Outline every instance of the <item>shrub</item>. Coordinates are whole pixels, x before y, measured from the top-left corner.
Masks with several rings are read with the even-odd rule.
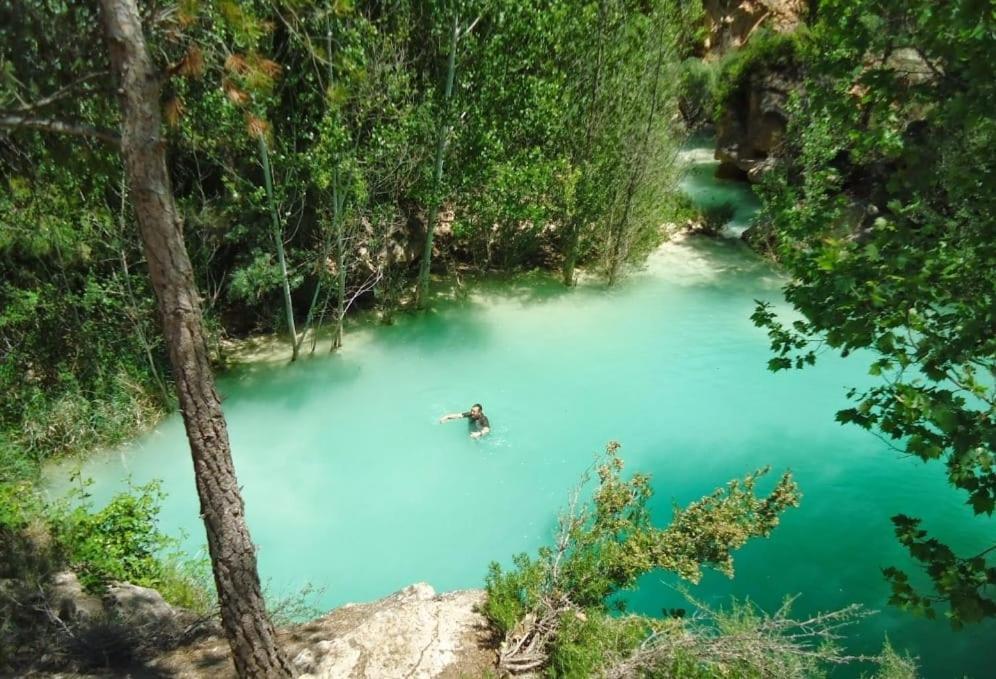
[[[511,570],[492,563],[486,581],[487,598],[483,611],[504,639],[499,650],[499,670],[511,673],[544,670],[549,677],[591,677],[677,676],[698,679],[720,676],[751,679],[823,676],[825,667],[859,660],[878,661],[882,668],[881,679],[912,679],[916,667],[886,647],[881,657],[858,658],[844,654],[837,645],[840,628],[866,615],[859,606],[813,615],[801,623],[790,616],[791,600],[769,615],[749,603],[734,602],[729,608],[715,610],[688,597],[696,613],[685,618],[683,611],[665,619],[621,614],[623,606],[615,595],[636,585],[638,577],[657,569],[668,570],[697,583],[705,566],[733,576],[732,552],[753,537],[768,536],[784,510],[798,504],[799,493],[790,475],[784,474],[767,497],[756,495],[755,486],[764,470],[732,482],[686,507],[674,507],[672,522],[663,530],[652,525],[647,505],[652,493],[649,477],[639,474],[624,480],[617,445],[613,443],[593,469],[598,481],[588,502],[583,501],[588,472],[572,494],[568,510],[561,516],[554,546],[541,548],[535,558],[522,554],[515,556]]]
[[[168,603],[207,615],[215,609],[215,593],[208,559],[203,556],[195,558],[186,557],[179,551],[177,540],[162,533],[157,527],[158,514],[164,495],[157,481],[117,494],[103,509],[92,511],[84,483],[70,501],[51,507],[49,520],[53,534],[68,566],[76,572],[84,589],[93,592],[102,592],[110,582],[120,581],[157,589]]]
[[[152,482],[125,493],[118,494],[102,509],[92,513],[84,490],[79,491],[83,495],[82,502],[71,509],[64,505],[55,508],[51,523],[58,541],[65,550],[69,566],[76,571],[84,588],[92,592],[100,592],[112,581],[124,581],[143,586],[154,587],[161,581],[162,566],[156,555],[171,543],[157,528],[157,516],[163,496],[158,482]]]
[[[745,97],[750,76],[758,72],[777,70],[795,71],[799,63],[801,41],[807,37],[806,29],[799,29],[793,32],[783,33],[774,32],[763,29],[756,34],[741,48],[728,52],[719,63],[718,71],[714,77],[711,100],[713,107],[712,116],[714,121],[718,123],[727,111],[733,107],[735,100]]]
[[[677,93],[680,110],[686,125],[693,128],[710,121],[715,107],[714,100],[718,70],[715,62],[709,62],[696,58],[689,58],[681,63],[677,73]]]

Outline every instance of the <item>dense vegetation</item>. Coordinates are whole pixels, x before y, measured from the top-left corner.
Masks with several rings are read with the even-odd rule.
[[[980,1],[811,2],[806,25],[790,33],[759,29],[741,48],[702,57],[705,14],[698,2],[614,0],[414,0],[349,2],[181,0],[145,7],[141,27],[156,69],[167,168],[203,313],[206,344],[215,365],[224,365],[228,341],[257,333],[280,332],[291,355],[317,350],[320,334],[341,347],[345,315],[356,306],[375,310],[384,318],[431,305],[431,274],[549,269],[573,285],[578,266],[612,284],[691,214],[676,192],[676,152],[689,127],[718,122],[749,98],[755,75],[777,71],[794,84],[785,135],[759,189],[765,210],[748,239],[792,275],[784,292],[803,318],[787,326],[764,304],[753,317],[773,339],[772,369],[803,368],[827,350],[875,356],[869,370],[885,379],[836,417],[876,432],[896,448],[926,460],[940,460],[980,521],[996,509],[996,365],[994,171],[993,13]],[[47,506],[36,495],[33,482],[44,459],[121,441],[175,407],[175,369],[157,308],[133,193],[123,160],[122,117],[101,19],[110,3],[34,0],[0,6],[0,576],[42,585],[53,571],[71,566],[92,592],[117,579],[158,587],[175,603],[206,611],[215,605],[201,566],[161,556],[170,542],[155,529],[156,488],[120,496],[106,508]],[[746,605],[659,620],[610,613],[618,595],[644,573],[661,567],[694,581],[703,566],[732,574],[732,551],[752,537],[766,536],[797,497],[789,476],[766,499],[755,496],[753,475],[679,511],[664,530],[649,524],[647,478],[624,480],[614,449],[606,460],[590,507],[576,494],[555,547],[490,572],[488,614],[505,638],[505,669],[545,668],[554,676],[713,676],[720,664],[730,676],[812,676],[851,658],[832,645],[832,629],[855,611],[832,612],[800,633],[787,608],[769,617]],[[928,574],[935,591],[923,594],[898,568],[887,569],[897,604],[932,617],[940,605],[956,627],[996,615],[994,548],[963,556],[906,516],[896,516],[896,535]],[[885,648],[882,677],[911,676],[911,664]],[[33,622],[8,617],[20,651],[30,647]],[[730,217],[722,206],[699,221],[713,232]]]
[[[770,362],[773,370],[805,366],[829,349],[846,355],[866,348],[875,355],[868,372],[884,379],[869,391],[851,393],[856,405],[837,414],[838,420],[877,432],[893,447],[925,461],[943,461],[950,484],[964,492],[971,512],[988,521],[996,507],[996,299],[996,209],[991,189],[996,181],[996,129],[992,115],[996,91],[987,62],[996,46],[993,14],[985,3],[865,2],[823,2],[809,36],[797,44],[806,74],[792,103],[791,122],[778,169],[767,176],[762,188],[764,215],[756,237],[793,276],[784,293],[805,318],[786,327],[763,305],[753,318],[769,330],[777,357]],[[996,615],[994,545],[976,554],[960,555],[920,527],[919,520],[901,514],[893,518],[898,539],[924,567],[936,592],[916,592],[907,574],[893,567],[885,571],[893,586],[893,602],[934,618],[939,603],[955,627]]]
[[[681,40],[695,14],[669,2],[631,13],[625,3],[503,3],[501,9],[470,3],[315,4],[187,2],[157,10],[146,29],[170,76],[164,90],[170,170],[216,360],[224,360],[220,340],[274,330],[288,334],[288,315],[296,325],[295,346],[304,344],[307,328],[342,317],[353,301],[387,312],[412,303],[427,223],[435,222],[435,269],[507,270],[564,264],[569,280],[576,261],[616,278],[623,262],[638,258],[662,238],[659,226],[675,208],[673,155],[682,133],[668,124],[676,106],[669,74],[690,47]],[[147,422],[169,403],[169,374],[127,193],[113,149],[94,137],[56,136],[21,124],[4,135],[0,152],[0,255],[5,273],[0,293],[2,351],[0,429],[4,459],[33,459],[110,442]],[[0,108],[8,121],[73,119],[92,128],[114,128],[116,117],[95,7],[85,3],[58,11],[47,3],[28,3],[5,11],[0,37]],[[453,92],[445,98],[451,21],[460,22]],[[437,148],[447,162],[437,178]]]

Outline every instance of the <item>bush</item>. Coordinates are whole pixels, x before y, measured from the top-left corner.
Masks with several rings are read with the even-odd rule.
[[[734,107],[736,100],[745,97],[750,76],[755,73],[774,70],[793,71],[798,67],[801,50],[801,42],[808,34],[801,28],[788,34],[762,30],[756,34],[741,48],[728,52],[719,63],[714,77],[711,98],[713,107],[712,119],[718,124],[728,110]]]
[[[665,619],[625,614],[616,594],[634,587],[639,577],[660,568],[697,583],[705,566],[733,575],[732,552],[753,537],[767,536],[778,523],[781,512],[798,504],[798,491],[789,474],[783,476],[768,495],[759,497],[754,490],[762,471],[732,482],[686,507],[675,507],[670,525],[662,529],[652,526],[647,505],[653,491],[645,474],[623,479],[617,444],[612,443],[593,471],[598,480],[588,502],[583,501],[588,472],[572,494],[568,511],[561,516],[554,547],[542,547],[535,558],[520,553],[509,571],[493,562],[486,579],[487,600],[482,610],[504,639],[499,649],[499,670],[510,673],[544,671],[549,677],[621,677],[654,676],[705,679],[718,676],[752,679],[824,676],[824,668],[856,660],[838,649],[838,630],[867,614],[858,606],[812,615],[803,623],[790,617],[790,600],[770,615],[748,603],[733,602],[730,608],[714,610],[688,596],[696,615],[685,617],[682,610]],[[912,662],[895,654],[886,646],[880,659],[881,679],[910,679],[916,675]]]
[[[667,621],[655,620],[640,616],[612,617],[602,612],[566,613],[562,620],[557,642],[551,649],[548,672],[551,676],[577,678],[599,676],[612,659],[627,657],[649,636],[664,627]]]
[[[677,73],[677,92],[679,107],[683,118],[687,126],[694,128],[711,121],[715,107],[714,100],[718,70],[715,62],[709,62],[696,58],[689,58],[682,62]]]
[[[64,505],[55,508],[51,523],[56,538],[66,553],[68,564],[77,573],[84,588],[92,592],[102,592],[111,581],[121,581],[154,588],[162,579],[162,564],[156,557],[171,541],[156,528],[157,516],[163,496],[158,482],[151,482],[130,492],[118,494],[102,510],[91,512],[84,489],[80,491],[83,501],[72,509]]]
[[[167,602],[202,616],[212,615],[218,609],[218,604],[210,561],[206,553],[195,557],[188,557],[177,551],[163,558],[160,562],[160,573],[156,588]]]
[[[50,509],[49,521],[56,541],[68,567],[76,572],[85,590],[100,593],[114,580],[157,589],[167,602],[203,614],[209,614],[217,607],[209,560],[205,557],[187,558],[179,551],[177,541],[160,532],[157,525],[158,513],[164,496],[158,482],[154,481],[115,496],[103,509],[93,511],[89,503],[85,483],[68,502],[76,502],[74,507],[65,502]]]
[[[700,231],[710,235],[716,235],[720,233],[724,227],[732,221],[735,215],[736,209],[731,203],[720,203],[702,208],[701,214]]]

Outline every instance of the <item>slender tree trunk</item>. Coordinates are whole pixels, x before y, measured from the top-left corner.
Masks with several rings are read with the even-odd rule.
[[[259,133],[258,140],[259,150],[263,167],[265,184],[271,218],[273,234],[281,272],[283,293],[287,327],[292,348],[292,361],[297,360],[299,344],[296,329],[283,240],[283,236],[273,190],[272,169],[270,164],[268,148],[264,135]]]
[[[332,190],[333,208],[333,230],[336,240],[336,307],[335,326],[329,352],[334,352],[342,347],[347,275],[346,270],[345,236],[343,218],[343,210],[345,199],[339,171],[339,156],[337,152],[334,159]],[[330,25],[326,34],[326,49],[329,66],[329,88],[333,86],[335,81],[332,34]]]
[[[177,394],[192,454],[197,487],[220,604],[223,626],[232,651],[235,667],[240,677],[290,677],[293,671],[277,645],[274,630],[268,618],[258,576],[255,550],[245,521],[244,508],[232,460],[226,424],[208,360],[200,304],[165,161],[165,140],[161,137],[160,76],[149,57],[135,0],[100,0],[113,71],[117,77],[122,109],[122,155],[151,279],[161,313],[163,329],[175,377]]]
[[[596,111],[600,93],[604,58],[604,29],[606,21],[606,9],[604,0],[599,3],[595,65],[591,89],[588,97],[587,116],[585,122],[585,140],[583,146],[575,147],[571,164],[580,164],[582,168],[582,176],[578,183],[583,184],[585,174],[587,174],[595,128]],[[577,213],[577,205],[567,221],[567,233],[565,239],[564,259],[561,270],[563,284],[569,287],[575,285],[575,270],[577,262],[583,215]]]
[[[346,250],[345,227],[343,217],[344,196],[340,184],[340,178],[337,165],[334,171],[333,180],[334,225],[336,236],[337,262],[337,291],[336,324],[330,351],[334,351],[342,347],[347,277],[346,264]]]
[[[565,239],[565,250],[561,270],[562,281],[564,285],[569,287],[575,285],[575,270],[577,265],[578,249],[580,237],[580,229],[579,218],[572,215],[567,224],[567,231]]]
[[[610,243],[608,267],[608,285],[613,285],[617,282],[620,269],[628,253],[628,229],[629,217],[635,195],[638,189],[648,162],[647,155],[654,121],[656,117],[659,99],[659,88],[665,50],[664,41],[661,41],[653,69],[650,106],[641,142],[633,151],[631,161],[632,165],[624,196],[623,212],[619,220],[610,229]]]
[[[440,205],[440,198],[439,194],[443,170],[445,149],[450,131],[450,104],[455,74],[455,58],[458,38],[459,18],[458,14],[454,13],[451,31],[446,80],[439,131],[437,139],[431,201],[426,223],[426,233],[423,254],[421,259],[416,299],[418,308],[425,308],[428,302],[429,278],[433,245],[434,231]]]

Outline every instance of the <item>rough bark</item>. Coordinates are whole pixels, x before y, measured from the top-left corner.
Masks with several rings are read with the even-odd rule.
[[[153,287],[156,294],[195,470],[196,482],[221,609],[222,621],[240,677],[285,677],[293,674],[276,643],[274,630],[267,617],[257,570],[255,550],[245,521],[244,508],[233,465],[226,425],[208,360],[200,304],[165,161],[165,143],[161,135],[160,79],[148,53],[135,0],[101,0],[102,15],[113,69],[118,81],[122,112],[121,150]]]

